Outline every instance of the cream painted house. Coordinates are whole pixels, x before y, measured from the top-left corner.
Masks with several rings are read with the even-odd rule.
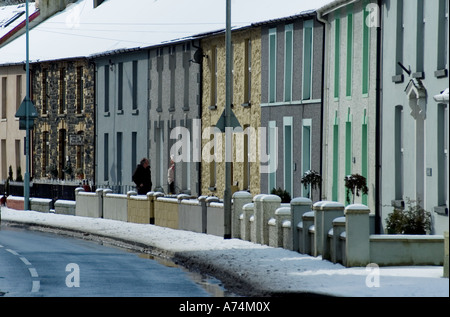
[[[19,121],[15,116],[16,112],[25,96],[26,90],[26,75],[22,64],[18,66],[6,66],[0,67],[0,182],[4,182],[8,178],[9,168],[11,166],[13,173],[13,180],[17,179],[19,166],[23,178],[25,171],[25,156],[24,149],[25,131],[19,130]]]

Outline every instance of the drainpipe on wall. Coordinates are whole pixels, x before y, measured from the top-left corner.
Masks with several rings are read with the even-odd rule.
[[[381,155],[382,148],[381,146],[382,122],[381,118],[382,114],[382,75],[382,25],[383,21],[382,16],[382,0],[378,0],[379,25],[377,27],[377,51],[376,84],[376,134],[375,138],[376,146],[376,154],[375,186],[376,190],[375,195],[375,234],[380,234],[382,226],[381,225],[381,168],[382,170]]]
[[[329,90],[326,85],[325,78],[327,78],[328,73],[328,51],[326,48],[327,39],[326,32],[328,26],[329,28],[331,24],[325,19],[323,17],[321,12],[317,10],[316,15],[317,20],[323,25],[323,48],[322,61],[323,59],[322,68],[322,97],[321,108],[322,106],[321,113],[321,139],[320,144],[321,148],[320,157],[321,162],[320,167],[320,173],[322,176],[322,183],[320,189],[320,197],[319,201],[323,199],[322,195],[323,191],[323,187],[325,186],[324,179],[326,183],[326,178],[323,177],[324,164],[323,159],[323,154],[326,150],[322,147],[328,142],[324,142],[324,137],[326,137],[326,133],[324,133],[324,126],[325,128],[324,120],[326,120],[325,107],[325,102],[329,95],[324,92]]]
[[[322,78],[321,101],[321,119],[320,126],[321,124],[320,143],[320,174],[323,180],[323,145],[324,144],[323,140],[324,116],[324,101],[325,95],[323,87],[325,82],[325,51],[326,40],[325,38],[326,34],[325,29],[326,31],[326,24],[322,21],[324,20],[319,20],[318,16],[318,12],[316,15],[317,20],[322,24],[323,28],[322,36],[323,34],[322,47],[323,52],[322,55]],[[319,202],[322,198],[322,183],[319,189]]]
[[[202,118],[202,108],[203,94],[202,96],[203,90],[203,57],[204,57],[202,52],[201,54],[202,58],[198,64],[199,66],[198,89],[199,93],[198,108],[198,115],[201,120]],[[198,183],[197,188],[197,195],[200,196],[202,195],[202,176],[201,169],[202,165],[202,161],[200,158],[200,162],[196,163],[197,165],[197,175],[198,173],[197,181]],[[199,46],[195,45],[195,40],[192,40],[192,47],[196,48],[198,50],[202,50],[201,43],[201,39],[198,40],[198,45]],[[200,144],[201,147],[201,140],[199,140]]]

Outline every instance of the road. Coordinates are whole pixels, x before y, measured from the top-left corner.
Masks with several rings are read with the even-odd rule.
[[[190,274],[181,268],[171,265],[165,265],[155,260],[146,258],[119,248],[99,244],[94,242],[52,234],[2,226],[0,232],[0,296],[11,297],[141,297],[206,297],[213,296],[199,283],[193,280]]]

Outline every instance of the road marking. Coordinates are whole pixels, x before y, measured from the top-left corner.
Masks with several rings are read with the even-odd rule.
[[[37,281],[33,281],[32,284],[32,288],[31,292],[34,293],[39,292],[40,286],[40,282],[39,280]]]
[[[19,254],[15,251],[10,249],[6,249],[6,251],[14,255],[19,256]]]
[[[25,265],[31,265],[31,263],[24,257],[20,257],[20,258]]]
[[[31,277],[39,277],[37,272],[35,268],[29,268],[29,270]]]
[[[14,255],[19,257],[19,258],[25,265],[30,266],[31,266],[31,264],[25,257],[21,256],[20,255],[19,253],[11,249],[4,249],[8,252]],[[38,280],[33,280],[32,283],[32,288],[31,292],[34,293],[39,292],[40,288],[40,281]],[[32,278],[38,278],[39,276],[36,269],[32,267],[28,268],[28,269]],[[4,248],[3,247],[1,244],[0,247]]]

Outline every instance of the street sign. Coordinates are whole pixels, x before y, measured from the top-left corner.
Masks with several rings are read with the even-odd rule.
[[[226,110],[224,110],[216,125],[217,128],[220,129],[221,132],[224,133],[226,132],[225,127],[226,129]],[[241,127],[241,126],[237,118],[232,110],[230,109],[231,112],[230,119],[231,128]]]
[[[15,115],[16,118],[19,118],[19,129],[22,130],[26,130],[27,114],[28,111],[28,115],[29,129],[33,129],[34,125],[34,119],[38,118],[38,114],[36,109],[33,103],[29,98],[25,97]]]

